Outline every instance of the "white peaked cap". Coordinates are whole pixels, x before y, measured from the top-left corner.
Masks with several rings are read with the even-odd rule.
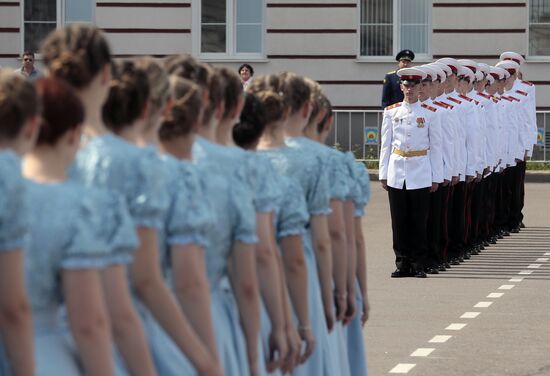
[[[437,63],[441,63],[446,65],[452,69],[452,71],[458,73],[459,67],[460,65],[456,59],[447,57],[445,58],[443,58],[436,61]]]
[[[504,79],[510,77],[510,73],[505,69],[499,67],[491,66],[490,69],[490,74],[496,79]]]
[[[427,74],[422,70],[415,67],[410,67],[412,68],[407,68],[399,69],[396,73],[400,78],[401,80],[406,81],[410,80],[413,81],[420,81],[426,78]]]
[[[423,66],[419,66],[416,68],[420,69],[426,73],[428,77],[432,82],[438,79],[438,75],[436,70],[431,67],[430,67],[427,65],[421,65]]]
[[[473,83],[475,80],[475,75],[473,71],[469,68],[465,66],[462,66],[461,69],[459,76],[464,76],[468,77],[470,82]]]
[[[519,71],[520,65],[514,61],[510,60],[505,60],[497,63],[495,66],[498,67],[502,68],[506,70],[511,71],[509,70]],[[510,72],[511,74],[514,72]]]
[[[466,67],[470,69],[471,71],[475,73],[477,70],[477,64],[475,61],[468,59],[459,59],[458,61],[461,65]]]
[[[447,66],[443,64],[429,63],[431,64],[427,64],[427,66],[436,72],[441,82],[445,82],[447,77],[447,72],[442,68],[445,67],[449,70],[450,74],[452,74],[452,70]]]
[[[447,77],[451,75],[452,75],[453,71],[452,70],[447,64],[436,62],[432,63],[430,65],[439,67],[441,69],[446,73]]]
[[[488,64],[482,63],[478,63],[478,70],[482,72],[484,75],[488,75],[490,72],[490,66]]]
[[[486,77],[487,80],[490,85],[492,85],[495,81],[494,77],[490,74],[489,73]]]
[[[484,79],[484,75],[481,71],[477,70],[479,71],[476,71],[474,75],[475,75],[475,80],[478,81],[482,81]]]
[[[505,52],[504,52],[500,55],[500,59],[501,61],[510,60],[514,61],[520,65],[523,65],[521,64],[525,63],[525,58],[524,60],[523,56],[518,53],[509,51]]]

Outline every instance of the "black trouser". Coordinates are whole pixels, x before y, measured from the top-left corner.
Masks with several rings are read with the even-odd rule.
[[[451,207],[452,207],[449,228],[449,235],[448,258],[456,258],[463,254],[465,246],[466,226],[466,182],[460,182],[453,187]]]
[[[506,230],[508,225],[508,219],[510,211],[510,199],[511,193],[509,183],[510,168],[507,168],[501,172],[498,177],[497,188],[497,201],[495,213],[495,220],[494,224],[496,234],[502,230]]]
[[[393,246],[396,258],[396,264],[397,268],[404,270],[411,268],[415,270],[422,270],[425,265],[425,261],[428,254],[428,242],[427,231],[428,217],[430,205],[430,193],[428,188],[410,190],[404,189],[397,189],[388,187],[388,192],[392,222],[393,240]]]
[[[480,182],[476,182],[472,183],[471,219],[471,226],[469,241],[469,247],[475,246],[481,243],[482,241],[480,234],[482,230],[484,215],[484,207],[485,191],[485,182],[483,178]]]
[[[520,187],[522,178],[522,168],[519,164],[509,168],[510,172],[508,176],[508,182],[510,193],[510,207],[508,219],[507,224],[508,229],[513,229],[519,227],[522,219],[521,216],[521,191]]]
[[[522,211],[524,206],[525,192],[525,184],[526,166],[526,162],[522,161],[517,163],[520,171],[519,191],[520,189],[519,196],[520,194],[519,210],[518,217],[519,223],[522,223],[524,217]]]
[[[437,191],[430,194],[430,206],[428,220],[428,234],[429,254],[425,266],[431,267],[435,267],[442,263],[441,254],[441,245],[442,227],[441,216],[444,196],[443,193],[443,188],[445,188],[445,194],[447,187],[440,185]]]
[[[485,205],[486,215],[484,219],[483,230],[482,232],[483,240],[488,240],[489,237],[495,235],[495,231],[494,227],[496,207],[497,203],[497,186],[499,174],[493,173],[485,179],[486,183],[485,196]]]
[[[442,232],[441,233],[441,246],[440,263],[444,262],[448,262],[449,258],[448,255],[450,240],[451,229],[453,214],[453,202],[454,186],[450,185],[446,187],[441,186],[443,199],[442,200],[441,223]]]

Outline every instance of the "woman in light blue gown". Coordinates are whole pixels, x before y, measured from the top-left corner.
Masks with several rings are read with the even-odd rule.
[[[335,373],[331,359],[328,332],[334,323],[330,245],[326,217],[330,213],[329,202],[330,196],[327,171],[323,169],[323,163],[319,157],[311,154],[304,149],[286,147],[285,142],[285,131],[291,128],[300,128],[301,132],[309,117],[309,86],[291,74],[285,77],[269,76],[257,79],[249,89],[252,93],[271,92],[275,101],[269,105],[280,105],[280,111],[267,122],[267,127],[260,141],[258,149],[269,158],[278,173],[296,179],[303,189],[310,217],[307,226],[308,230],[304,239],[304,245],[308,274],[308,300],[311,328],[316,340],[315,350],[307,362],[294,370],[293,375],[330,375]],[[290,112],[290,116],[286,119],[283,114]]]
[[[111,338],[106,309],[103,299],[101,281],[99,272],[109,261],[110,254],[102,232],[106,200],[99,194],[67,179],[67,170],[78,150],[84,116],[84,109],[74,90],[62,80],[48,78],[39,80],[36,84],[44,105],[43,119],[37,144],[24,158],[24,174],[27,179],[27,199],[30,215],[30,241],[27,249],[25,263],[26,286],[29,294],[33,317],[37,375],[114,375]],[[69,324],[78,352],[74,353],[65,340],[65,328],[59,317],[59,310],[63,302],[66,306]]]
[[[163,177],[154,166],[146,150],[134,145],[141,130],[142,122],[134,123],[143,114],[146,95],[139,94],[129,95],[126,90],[134,92],[142,89],[134,82],[126,82],[121,87],[120,80],[110,82],[110,60],[109,47],[101,32],[93,27],[85,25],[72,25],[55,31],[43,44],[44,61],[50,73],[63,78],[77,88],[86,108],[85,134],[89,140],[80,150],[72,170],[72,177],[86,185],[103,189],[124,200],[127,205],[139,238],[139,244],[128,267],[131,277],[129,282],[125,265],[111,265],[104,271],[105,293],[116,343],[128,370],[133,375],[154,374],[156,365],[159,373],[170,374],[174,372],[179,375],[187,367],[181,352],[185,352],[197,370],[206,374],[215,367],[216,363],[191,330],[174,297],[164,280],[159,262],[157,230],[162,226],[162,216],[168,202],[162,194]],[[168,337],[176,344],[180,354],[164,363],[165,357],[152,359],[156,343],[168,343]],[[123,106],[104,106],[104,101],[110,99],[122,100]],[[103,124],[102,115],[109,115],[109,129]],[[133,298],[129,297],[128,282],[132,285]],[[147,339],[144,333],[144,328],[152,333]],[[132,67],[126,65],[126,73],[133,72]],[[154,316],[155,321],[149,320],[149,313]],[[166,335],[158,329],[157,324],[161,326]]]
[[[214,143],[216,127],[220,119],[223,106],[223,86],[213,70],[199,63],[189,56],[181,56],[168,60],[167,65],[168,72],[175,73],[182,79],[189,78],[199,84],[200,95],[208,91],[209,99],[208,104],[202,107],[202,115],[193,130],[199,134],[192,148],[192,160],[199,170],[204,183],[203,190],[215,214],[214,230],[207,235],[206,264],[212,299],[212,320],[215,328],[218,351],[224,371],[228,376],[258,375],[260,365],[258,364],[259,326],[259,294],[256,273],[254,248],[257,241],[255,217],[252,195],[246,182],[246,166],[237,167],[237,162],[242,160],[234,150]],[[181,97],[174,98],[175,103],[188,99],[184,92]]]
[[[171,85],[168,77],[160,65],[150,58],[142,58],[135,64],[146,72],[150,88],[148,107],[147,126],[142,134],[140,144],[146,146],[157,167],[164,173],[166,185],[163,189],[170,202],[163,218],[163,227],[159,233],[159,247],[163,272],[168,283],[175,295],[180,306],[196,332],[215,359],[219,359],[211,319],[211,309],[209,288],[206,272],[204,251],[207,245],[207,235],[212,229],[214,218],[206,196],[203,191],[201,178],[196,166],[191,163],[191,148],[194,136],[191,131],[194,124],[191,118],[186,122],[179,122],[177,127],[173,125],[173,116],[166,115],[167,107],[173,103],[168,99],[181,96],[183,92],[189,94],[188,88],[179,86],[180,80],[173,80]],[[195,102],[187,105],[192,111],[184,112],[190,116],[199,117],[201,105],[200,97],[192,96],[188,99]]]
[[[34,357],[32,335],[32,323],[27,296],[24,285],[24,252],[28,244],[28,215],[25,203],[26,198],[24,182],[21,173],[21,156],[33,147],[38,131],[39,100],[33,85],[17,73],[0,72],[0,134],[0,318],[0,375],[21,374],[31,374],[34,369]],[[12,316],[13,320],[4,320],[8,313]]]
[[[255,158],[261,170],[270,172],[274,179],[264,179],[268,184],[277,185],[282,193],[282,198],[275,210],[273,221],[273,227],[281,253],[281,278],[284,284],[282,288],[286,331],[289,348],[287,358],[282,360],[281,369],[270,373],[277,374],[289,372],[296,366],[307,359],[313,350],[314,338],[310,329],[307,301],[307,274],[302,243],[308,216],[303,192],[298,183],[290,178],[276,174],[270,161],[263,154],[258,154]],[[267,113],[261,98],[251,93],[247,93],[244,106],[239,122],[233,129],[233,138],[237,145],[246,150],[255,150],[266,125],[266,121],[271,113]],[[262,309],[262,340],[265,354],[269,354],[269,339],[271,332],[271,322],[265,309]],[[305,343],[305,349],[302,355],[302,338]],[[297,326],[294,321],[299,321]]]

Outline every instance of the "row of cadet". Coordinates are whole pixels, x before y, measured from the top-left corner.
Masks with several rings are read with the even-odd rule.
[[[504,51],[495,67],[465,59],[442,58],[434,63],[398,70],[406,101],[385,108],[380,163],[380,178],[384,186],[390,193],[397,270],[391,277],[415,276],[423,278],[427,274],[436,274],[462,262],[504,236],[519,232],[523,225],[524,186],[526,162],[532,155],[537,139],[535,85],[522,79],[521,66],[525,61],[519,53]],[[423,189],[428,186],[431,194],[417,197],[415,213],[407,214],[406,204],[402,204],[399,190]],[[416,231],[408,231],[399,225],[407,222],[408,214]],[[412,113],[409,119],[416,117],[414,124],[402,127],[402,119]]]
[[[171,56],[161,63],[149,58],[114,63],[103,32],[91,26],[73,25],[51,32],[40,49],[48,74],[33,83],[14,73],[0,73],[0,375],[92,375],[231,376],[256,375],[367,375],[362,328],[368,317],[366,262],[361,220],[370,194],[367,169],[352,156],[323,145],[333,123],[331,104],[316,82],[290,73],[257,77],[244,94],[238,74],[201,63],[190,56]]]

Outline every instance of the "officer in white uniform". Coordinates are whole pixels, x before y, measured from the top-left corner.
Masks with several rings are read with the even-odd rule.
[[[438,185],[443,179],[440,130],[434,125],[434,114],[438,110],[423,108],[418,99],[421,80],[426,77],[426,73],[416,68],[404,68],[397,72],[401,82],[401,89],[404,94],[404,101],[385,108],[383,115],[379,178],[384,189],[388,190],[392,221],[393,241],[397,269],[392,273],[391,277],[400,277],[415,276],[421,278],[427,277],[424,271],[426,257],[428,253],[427,224],[430,205],[430,192],[437,191]]]

